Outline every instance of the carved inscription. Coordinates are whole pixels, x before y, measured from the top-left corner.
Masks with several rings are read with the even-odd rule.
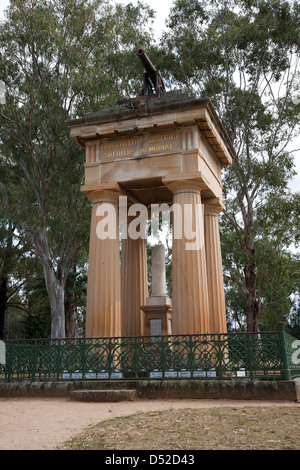
[[[140,153],[142,156],[147,154],[163,152],[163,153],[168,152],[175,151],[179,149],[181,142],[181,138],[179,142],[179,134],[176,132],[170,133],[154,135],[150,135],[145,137],[145,142],[141,142]]]
[[[130,137],[115,139],[102,139],[100,143],[100,161],[110,161],[114,160],[127,159],[144,156],[149,156],[153,154],[167,153],[181,150],[181,135],[175,131],[173,132],[169,132],[157,134],[146,134],[134,137]]]
[[[123,157],[130,157],[135,156],[137,151],[139,142],[137,137],[133,138],[129,138],[116,140],[111,140],[105,139],[101,141],[100,152],[100,160],[107,159],[113,159]]]

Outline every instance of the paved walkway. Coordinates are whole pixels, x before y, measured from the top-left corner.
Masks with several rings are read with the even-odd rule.
[[[137,413],[164,410],[188,408],[197,409],[207,407],[218,407],[231,406],[238,407],[263,406],[293,406],[299,408],[299,404],[292,402],[238,401],[224,400],[139,400],[131,402],[105,403],[89,403],[72,401],[67,398],[0,398],[0,450],[54,450],[62,443],[68,440],[88,427],[95,425],[101,421],[118,416],[125,416]]]

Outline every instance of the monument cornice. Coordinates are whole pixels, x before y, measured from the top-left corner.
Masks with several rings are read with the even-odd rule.
[[[178,129],[190,126],[197,126],[201,134],[207,141],[223,166],[231,165],[234,154],[232,144],[223,127],[209,99],[201,99],[182,93],[169,92],[161,96],[144,96],[119,102],[109,107],[105,107],[95,113],[90,114],[82,118],[75,119],[67,122],[71,137],[84,148],[87,141],[105,138],[116,139],[123,137],[157,132],[167,129]]]

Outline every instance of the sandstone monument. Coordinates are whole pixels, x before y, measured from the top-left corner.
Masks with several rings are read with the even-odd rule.
[[[135,336],[147,334],[183,334],[226,333],[226,319],[218,217],[218,213],[223,210],[221,174],[222,167],[231,165],[233,153],[231,144],[209,99],[197,99],[184,93],[175,91],[143,95],[115,103],[83,118],[69,122],[71,135],[86,151],[85,183],[81,190],[92,202],[90,238],[86,324],[86,337],[106,337]],[[148,293],[146,243],[142,218],[150,217],[152,205],[168,205],[173,212],[172,279],[172,302],[162,287],[164,267],[157,267],[151,294]],[[119,225],[120,218],[124,227],[120,236]],[[154,255],[156,264],[162,256]]]

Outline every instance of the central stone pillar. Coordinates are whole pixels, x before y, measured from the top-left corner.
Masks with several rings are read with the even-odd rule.
[[[166,183],[168,187],[173,193],[173,213],[174,217],[173,230],[172,271],[172,294],[173,316],[173,333],[181,335],[188,334],[205,334],[210,332],[209,307],[207,285],[207,276],[202,208],[201,201],[202,182],[189,180]]]
[[[95,190],[86,194],[88,198],[92,201],[92,210],[90,234],[89,259],[87,294],[86,328],[85,337],[117,337],[121,335],[121,296],[120,273],[120,256],[119,237],[118,212],[119,192],[111,190]]]
[[[163,245],[152,247],[151,254],[152,252],[152,282],[151,295],[147,298],[146,303],[142,308],[145,313],[145,325],[144,334],[153,336],[168,335],[172,334],[172,300],[167,296],[166,289],[166,277],[165,254],[165,249]]]
[[[163,245],[159,245],[154,247],[153,247],[151,251],[152,255],[152,283],[151,296],[166,296],[166,281],[165,258],[165,249]]]

